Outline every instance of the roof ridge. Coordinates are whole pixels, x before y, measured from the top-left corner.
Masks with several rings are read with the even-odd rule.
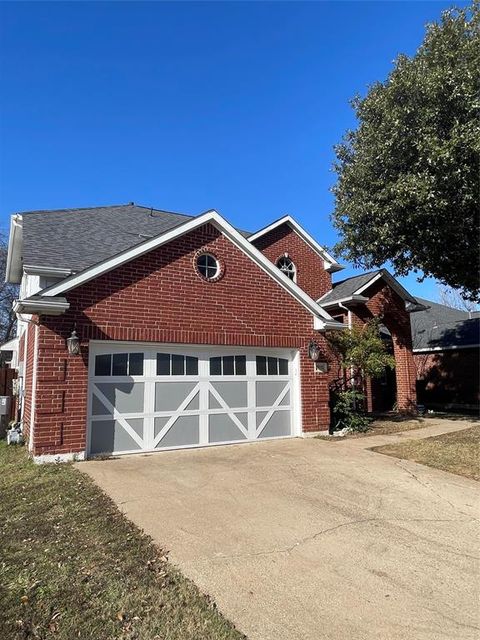
[[[20,211],[16,214],[26,215],[24,214],[51,213],[58,213],[68,211],[95,210],[93,209],[108,209],[121,207],[128,206],[129,203],[125,204],[103,205],[98,206],[84,207],[75,207],[56,209],[46,209],[26,211]]]
[[[58,209],[48,209],[25,211],[20,211],[16,214],[25,215],[52,213],[57,213],[81,211],[86,211],[104,209],[113,209],[126,207],[130,206],[167,214],[176,215],[192,218],[197,216],[195,215],[179,212],[160,209],[137,204],[132,202],[126,203],[85,207],[70,207]]]
[[[160,213],[164,213],[182,216],[191,218],[198,217],[198,215],[202,215],[203,212],[199,214],[189,214],[181,212],[166,210],[161,209],[157,209],[153,207],[151,207],[134,203],[133,207],[134,206],[139,208],[143,208],[148,210],[152,210]]]

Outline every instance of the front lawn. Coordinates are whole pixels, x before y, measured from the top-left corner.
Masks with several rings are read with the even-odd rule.
[[[464,430],[418,440],[410,440],[403,442],[376,447],[371,450],[384,454],[399,458],[411,460],[415,462],[460,475],[480,481],[480,426],[478,424]]]
[[[220,615],[211,601],[169,564],[164,554],[137,528],[120,513],[109,498],[97,488],[89,478],[69,465],[37,466],[27,459],[25,450],[0,443],[0,637],[11,640],[41,639],[50,640],[189,640],[241,639],[245,637]]]

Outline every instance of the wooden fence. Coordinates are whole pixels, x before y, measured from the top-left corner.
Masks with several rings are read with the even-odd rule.
[[[15,404],[16,406],[15,400],[13,396],[13,381],[17,376],[16,370],[8,368],[0,368],[0,396],[10,396],[10,414],[7,422],[11,420],[15,419]]]

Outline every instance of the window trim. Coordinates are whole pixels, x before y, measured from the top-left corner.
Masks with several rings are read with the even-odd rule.
[[[214,252],[208,249],[201,249],[195,253],[193,261],[196,274],[205,282],[211,283],[216,282],[223,276],[225,268],[223,263]],[[203,256],[208,256],[214,259],[216,263],[217,270],[214,276],[210,277],[205,276],[199,269],[198,260]]]

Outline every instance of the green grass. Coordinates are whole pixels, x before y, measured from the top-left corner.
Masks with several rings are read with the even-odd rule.
[[[410,440],[403,442],[375,447],[372,450],[382,454],[404,459],[408,459],[418,463],[467,477],[476,480],[480,480],[480,424],[464,430],[418,440]]]
[[[0,442],[0,640],[48,639],[55,640],[196,640],[239,639],[245,637],[220,615],[213,602],[177,571],[150,539],[124,517],[108,497],[97,488],[89,478],[69,465],[34,465],[27,457],[24,449],[5,445]]]

